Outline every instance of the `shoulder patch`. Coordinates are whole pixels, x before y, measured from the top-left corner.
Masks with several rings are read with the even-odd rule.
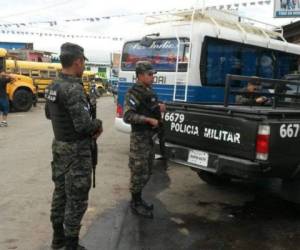
[[[129,101],[132,107],[133,105],[135,108],[136,104],[135,99],[134,101],[131,97],[129,100]]]
[[[56,102],[58,97],[58,95],[59,85],[57,84],[53,84],[51,85],[47,88],[45,90],[45,99],[46,99],[51,102]]]

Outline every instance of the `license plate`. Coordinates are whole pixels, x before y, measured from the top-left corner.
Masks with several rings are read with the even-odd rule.
[[[208,157],[209,159],[208,153],[201,151],[195,150],[191,150],[189,151],[188,160],[186,160],[190,163],[196,164],[197,165],[207,167],[208,163]]]

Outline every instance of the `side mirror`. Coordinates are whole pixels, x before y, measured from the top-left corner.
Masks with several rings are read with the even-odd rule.
[[[153,39],[147,36],[145,36],[141,39],[140,44],[141,45],[145,47],[150,47],[153,43]]]

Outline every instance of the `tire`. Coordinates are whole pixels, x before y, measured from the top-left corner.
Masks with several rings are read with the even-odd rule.
[[[12,105],[15,111],[20,111],[24,112],[29,111],[33,104],[33,96],[31,92],[27,90],[23,89],[18,89],[14,94]]]
[[[220,176],[206,171],[198,170],[197,173],[201,180],[202,180],[208,184],[211,185],[218,186],[222,186],[230,183],[231,179],[230,177],[226,176]]]

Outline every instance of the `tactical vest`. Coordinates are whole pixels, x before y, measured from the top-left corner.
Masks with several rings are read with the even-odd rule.
[[[62,84],[66,83],[53,83],[47,88],[45,92],[45,96],[49,110],[51,118],[55,139],[61,141],[70,142],[80,140],[84,138],[84,135],[81,135],[75,131],[74,125],[70,115],[64,104],[64,97],[62,89]]]
[[[161,115],[160,108],[158,104],[158,100],[157,97],[154,92],[150,91],[145,91],[145,89],[141,86],[137,84],[134,84],[132,88],[128,92],[133,95],[139,100],[140,104],[137,108],[137,113],[144,116],[157,119],[159,120],[161,119]],[[153,128],[148,124],[131,124],[132,130],[132,131],[136,132],[138,131],[153,130]]]

